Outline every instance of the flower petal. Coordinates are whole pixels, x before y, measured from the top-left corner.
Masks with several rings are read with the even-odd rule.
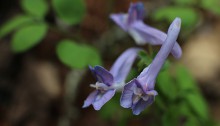
[[[95,66],[94,69],[96,76],[99,82],[106,84],[109,86],[111,86],[113,83],[113,79],[114,81],[112,74],[108,72],[110,71],[108,71],[102,67],[100,66]]]
[[[132,106],[132,110],[134,115],[139,115],[140,113],[141,112],[148,106],[152,104],[154,100],[154,97],[153,96],[149,98],[148,101],[144,101],[143,99],[140,99],[138,103]]]
[[[155,90],[152,90],[144,92],[148,95],[154,96],[158,95],[157,91]]]
[[[114,22],[118,25],[125,31],[127,31],[127,27],[128,23],[127,25],[128,20],[127,22],[128,18],[128,14],[111,14],[110,17]]]
[[[145,74],[147,73],[150,66],[150,64],[148,67],[144,68],[144,69],[137,78],[141,78],[147,75]]]
[[[96,90],[91,93],[89,95],[84,102],[84,106],[83,104],[82,108],[85,108],[91,105],[95,100],[95,99],[99,92],[97,91],[99,90]]]
[[[141,88],[135,87],[133,91],[135,95],[140,95],[144,92],[143,91]]]
[[[93,75],[96,77],[96,74],[94,68],[90,66],[89,67],[89,68]],[[96,79],[97,79],[98,78],[96,78]]]
[[[130,24],[138,20],[143,20],[144,16],[144,6],[142,2],[134,2],[136,3],[131,3],[128,11],[128,23]]]
[[[114,81],[118,83],[124,83],[125,80],[134,62],[136,58],[138,53],[141,50],[138,48],[130,48],[128,49],[121,54],[117,59],[110,70],[110,72],[113,76],[114,77]]]
[[[96,83],[95,87],[96,85],[99,89],[104,90],[108,90],[109,88],[109,86],[103,83]]]
[[[102,98],[100,98],[96,101],[93,103],[93,106],[95,110],[100,110],[103,105],[111,99],[114,95],[116,90],[109,90],[105,92],[101,97]]]
[[[136,80],[136,85],[140,88],[145,92],[151,90],[155,89],[154,88],[155,83],[155,79],[151,79],[153,75],[154,74],[146,73],[144,77],[144,75],[140,77],[139,76]]]
[[[135,83],[137,87],[143,90],[144,93],[145,88],[143,88],[146,83],[141,81],[140,80],[140,79],[145,78],[147,77],[141,77],[143,78],[138,79],[140,78],[136,79],[135,78]]]
[[[152,45],[162,45],[166,39],[167,38],[167,34],[157,29],[143,23],[145,22],[142,21],[137,21],[131,25],[128,30],[129,34],[133,37],[137,44],[142,45],[149,43]],[[175,58],[180,58],[182,54],[182,50],[178,43],[176,42],[173,48],[171,53],[172,53]]]
[[[125,85],[123,90],[122,93],[120,101],[120,105],[125,108],[130,108],[132,105],[132,98],[134,93],[133,92],[135,91],[133,91],[135,87],[135,81],[133,80],[131,81],[127,84]]]

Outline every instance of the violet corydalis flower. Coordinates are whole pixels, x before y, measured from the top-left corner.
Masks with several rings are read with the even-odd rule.
[[[159,72],[165,61],[175,44],[180,30],[181,20],[180,18],[176,18],[172,23],[169,28],[167,33],[168,35],[165,41],[160,50],[150,65],[142,71],[140,75],[136,78],[131,81],[126,85],[125,85],[121,98],[121,106],[125,108],[131,108],[133,112],[133,114],[138,115],[142,111],[148,106],[153,103],[154,99],[157,94],[158,93],[154,90],[155,82],[156,78]]]
[[[147,43],[153,45],[162,45],[167,37],[167,34],[148,25],[143,22],[144,14],[144,7],[143,3],[139,2],[135,2],[137,3],[131,3],[128,12],[128,14],[122,14],[124,13],[118,14],[111,14],[110,18],[125,31],[129,33],[132,36],[136,43],[140,45],[147,44]],[[176,42],[171,52],[175,58],[180,58],[182,54],[182,51],[178,43]]]
[[[95,84],[91,84],[90,86],[95,88],[96,90],[91,93],[84,102],[83,108],[93,105],[94,109],[96,110],[100,110],[103,105],[113,97],[117,89],[122,89],[125,83],[125,80],[130,70],[133,63],[137,56],[137,54],[140,49],[136,48],[131,48],[129,49],[128,49],[123,53],[119,57],[113,65],[109,72],[108,70],[107,70],[100,66],[95,66],[94,68],[90,67],[90,69],[95,77],[96,77],[97,81]]]

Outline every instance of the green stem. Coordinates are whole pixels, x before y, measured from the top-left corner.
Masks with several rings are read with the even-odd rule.
[[[150,56],[153,56],[153,50],[152,46],[148,44],[148,51]]]

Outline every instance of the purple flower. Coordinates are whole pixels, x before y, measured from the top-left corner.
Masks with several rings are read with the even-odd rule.
[[[133,112],[133,114],[138,115],[142,111],[148,106],[153,103],[154,99],[157,94],[157,93],[154,89],[155,81],[158,74],[165,61],[175,44],[180,30],[181,20],[180,18],[176,18],[172,23],[169,28],[168,31],[168,35],[165,41],[160,50],[150,65],[142,71],[140,75],[136,78],[131,81],[126,85],[125,85],[121,98],[121,106],[125,108],[131,108]]]
[[[122,89],[125,83],[125,80],[131,68],[134,61],[135,60],[140,49],[136,48],[132,48],[128,49],[123,53],[119,57],[115,62],[109,72],[108,70],[107,70],[100,66],[95,66],[94,68],[90,67],[89,67],[95,77],[96,77],[97,81],[95,84],[91,84],[90,86],[95,88],[96,90],[91,93],[84,102],[83,108],[93,105],[94,109],[96,110],[100,110],[103,105],[113,97],[116,91],[117,90]]]
[[[118,14],[111,14],[110,18],[125,31],[129,33],[133,38],[137,44],[141,45],[149,43],[149,44],[154,45],[162,45],[167,37],[167,34],[146,24],[143,22],[144,14],[144,7],[143,3],[139,2],[135,2],[137,3],[131,3],[128,12],[128,14],[122,14],[124,13]],[[180,58],[182,54],[182,52],[181,48],[177,42],[174,45],[174,46],[171,53],[172,53],[175,58]]]

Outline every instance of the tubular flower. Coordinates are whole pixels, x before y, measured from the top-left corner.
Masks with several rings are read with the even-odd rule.
[[[110,17],[111,19],[125,31],[129,33],[128,34],[132,36],[136,43],[140,45],[146,44],[148,43],[152,45],[162,45],[167,37],[167,34],[146,24],[143,22],[144,14],[144,7],[143,3],[139,2],[135,2],[137,3],[131,3],[128,12],[128,14],[122,14],[124,13],[118,14],[111,14]],[[182,52],[181,48],[177,42],[175,42],[174,46],[171,52],[175,58],[180,58],[182,54]]]
[[[96,89],[96,90],[91,93],[84,102],[83,108],[93,105],[94,109],[96,110],[100,110],[103,105],[113,97],[116,91],[122,89],[125,84],[125,80],[131,68],[133,63],[135,60],[140,49],[136,48],[132,48],[128,49],[123,53],[119,57],[115,62],[110,70],[111,71],[109,71],[104,68],[100,66],[96,66],[94,67],[95,68],[89,67],[94,76],[96,77],[97,81],[95,84],[90,84],[90,86]]]
[[[131,81],[127,84],[126,84],[122,93],[121,99],[120,102],[122,107],[127,108],[131,108],[133,112],[133,114],[138,115],[142,111],[148,106],[153,103],[154,100],[157,93],[154,89],[155,83],[156,78],[159,72],[165,61],[175,44],[180,30],[181,20],[180,18],[176,18],[172,23],[169,28],[168,30],[167,37],[164,43],[152,62],[148,67],[143,70],[139,76]]]

